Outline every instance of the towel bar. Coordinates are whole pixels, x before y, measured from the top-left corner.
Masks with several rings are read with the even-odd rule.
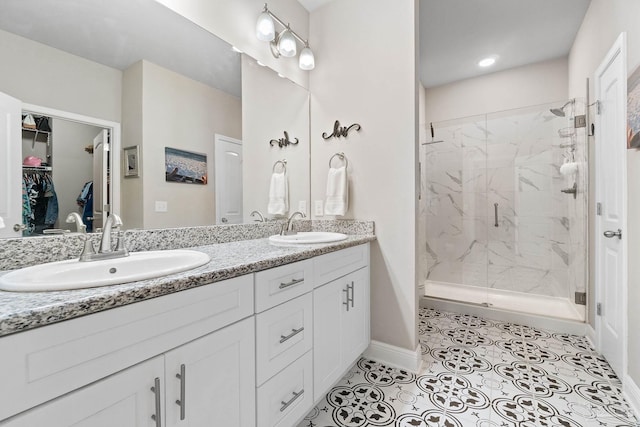
[[[338,152],[340,153],[336,153],[330,158],[329,163],[329,168],[331,168],[331,164],[333,159],[336,157],[340,158],[341,160],[345,162],[345,168],[348,168],[348,160],[343,152]]]
[[[287,160],[285,159],[281,160],[279,160],[274,163],[272,170],[272,172],[276,173],[276,169],[278,165],[278,164],[282,165],[282,171],[283,173],[286,172],[286,166]]]

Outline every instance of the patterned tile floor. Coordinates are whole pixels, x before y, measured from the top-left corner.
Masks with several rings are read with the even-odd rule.
[[[474,316],[442,312],[421,307],[419,315],[419,334],[424,363],[421,372],[417,375],[362,358],[352,369],[307,416],[297,427],[354,427],[377,426],[412,427],[505,427],[510,426],[533,427],[557,426],[570,427],[605,426],[640,426],[621,394],[621,384],[607,363],[583,337],[554,333],[516,324],[487,320]]]

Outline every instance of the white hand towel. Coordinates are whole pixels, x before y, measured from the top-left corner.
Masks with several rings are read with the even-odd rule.
[[[346,167],[330,168],[328,173],[326,195],[324,211],[325,215],[334,215],[341,216],[345,215],[348,209],[348,184]]]
[[[288,198],[289,200],[288,187],[288,182],[286,172],[280,173],[273,173],[271,177],[269,194],[268,213],[274,215],[287,215],[289,207]]]

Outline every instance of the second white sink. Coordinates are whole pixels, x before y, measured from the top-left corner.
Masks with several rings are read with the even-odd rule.
[[[306,244],[329,243],[345,240],[348,236],[342,233],[326,232],[299,232],[292,235],[273,235],[269,237],[270,243],[278,245],[297,245]]]
[[[126,283],[141,280],[156,278],[192,269],[203,265],[210,261],[210,257],[202,252],[191,250],[168,250],[161,251],[135,252],[126,257],[86,262],[80,262],[76,259],[37,265],[10,272],[0,277],[0,289],[7,291],[26,292],[66,290],[87,288]]]

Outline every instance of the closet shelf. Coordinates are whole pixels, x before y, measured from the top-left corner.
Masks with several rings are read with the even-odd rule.
[[[52,167],[50,166],[22,166],[23,171],[52,171]]]
[[[44,135],[46,136],[46,140],[41,142],[46,143],[49,147],[50,141],[50,136],[51,132],[28,128],[22,127],[22,131],[31,132],[33,132],[33,137],[32,144],[31,148],[34,149],[35,148],[35,144],[39,135]]]

